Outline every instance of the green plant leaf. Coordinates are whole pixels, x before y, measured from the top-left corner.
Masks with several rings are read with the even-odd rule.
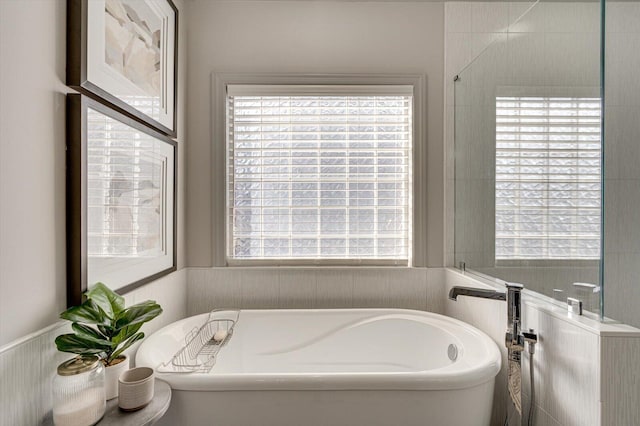
[[[108,325],[104,325],[100,324],[98,325],[97,326],[99,331],[108,338],[110,339],[115,333],[115,329]]]
[[[144,334],[145,333],[142,332],[135,334],[128,339],[123,343],[121,347],[111,354],[107,360],[108,365],[112,360],[116,359],[120,354],[121,354],[128,348],[137,341],[143,338],[144,338]]]
[[[116,331],[132,325],[149,321],[162,313],[162,308],[154,301],[149,300],[149,301],[142,302],[124,309],[117,317],[115,325]]]
[[[105,339],[105,336],[100,332],[92,327],[82,324],[77,323],[73,322],[71,326],[74,331],[78,334],[90,336],[96,339]]]
[[[92,324],[109,324],[108,318],[106,318],[102,310],[91,302],[90,299],[78,306],[75,306],[68,309],[60,314],[60,318],[68,320],[72,322]]]
[[[60,314],[61,318],[71,321],[74,334],[61,335],[56,338],[56,345],[60,351],[84,355],[99,355],[108,365],[133,344],[144,337],[143,333],[139,331],[144,323],[153,319],[162,313],[162,308],[154,301],[146,301],[124,309],[124,299],[109,289],[103,283],[98,283],[86,293],[87,299],[79,306],[73,307]]]
[[[111,349],[111,345],[108,344],[104,345],[91,340],[87,339],[75,334],[63,334],[55,338],[55,343],[59,351],[72,353],[82,355],[99,355],[105,353]]]
[[[124,298],[108,288],[105,284],[98,282],[88,291],[86,293],[86,297],[101,308],[109,318],[114,319],[124,308]]]
[[[110,341],[108,338],[92,328],[83,324],[73,323],[72,328],[79,337],[93,342],[102,345],[107,345],[111,347],[115,347],[115,343]]]
[[[123,327],[112,339],[114,344],[118,345],[126,340],[136,333],[142,327],[143,323],[142,322],[128,326]]]

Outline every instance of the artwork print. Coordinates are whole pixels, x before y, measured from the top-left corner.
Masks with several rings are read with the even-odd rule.
[[[68,94],[67,99],[67,171],[68,305],[78,304],[88,286],[101,281],[121,294],[176,270],[176,142],[159,132],[84,95]]]
[[[67,0],[69,16],[67,34],[67,84],[93,99],[129,116],[170,137],[176,137],[176,76],[178,12],[171,0]]]
[[[161,92],[161,65],[162,21],[146,2],[138,0],[105,0],[105,62],[151,97],[154,103],[153,108],[157,110]]]

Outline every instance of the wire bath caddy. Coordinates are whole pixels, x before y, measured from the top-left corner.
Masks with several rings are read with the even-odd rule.
[[[193,328],[185,337],[185,344],[168,362],[162,363],[155,370],[162,373],[192,373],[196,372],[205,373],[209,372],[215,364],[217,356],[222,347],[226,345],[232,337],[235,326],[238,320],[240,311],[236,310],[212,310],[202,326]]]

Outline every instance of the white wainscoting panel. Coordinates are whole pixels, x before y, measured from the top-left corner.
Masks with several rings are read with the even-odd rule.
[[[352,268],[344,267],[301,268],[291,267],[229,267],[225,268],[189,268],[187,313],[193,315],[221,308],[259,309],[279,308],[283,309],[296,308],[330,309],[335,308],[397,308],[427,310],[442,312],[444,273],[442,269],[377,267]]]
[[[57,353],[53,341],[56,335],[66,331],[61,323],[56,326],[49,327],[41,334],[32,336],[17,346],[0,353],[0,425],[4,426],[23,425],[38,425],[51,407],[51,380],[56,365],[71,356]]]
[[[58,365],[74,355],[57,351],[54,342],[56,336],[70,331],[70,324],[62,321],[0,348],[0,426],[30,426],[39,425],[52,407],[52,381]],[[152,282],[125,295],[127,305],[150,299],[156,300],[162,307],[164,312],[158,317],[141,328],[147,335],[164,326],[186,316],[186,281],[187,273],[185,269],[178,271]],[[128,349],[128,353],[133,354],[137,346]]]

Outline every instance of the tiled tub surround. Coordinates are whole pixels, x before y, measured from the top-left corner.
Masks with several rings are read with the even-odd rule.
[[[415,309],[442,313],[444,298],[442,282],[444,270],[437,268],[396,268],[392,267],[368,268],[304,268],[286,267],[238,268],[189,268],[187,313],[191,315],[207,312],[214,308],[266,309],[273,308],[377,308],[381,307]]]
[[[491,336],[503,352],[503,367],[506,363],[504,336],[506,326],[506,303],[463,297],[454,302],[447,299],[448,290],[455,285],[485,287],[486,283],[452,269],[428,268],[189,268],[187,315],[203,313],[215,308],[316,308],[391,307],[427,310],[451,316],[472,324]],[[536,329],[540,337],[534,358],[536,389],[536,425],[574,425],[578,426],[629,424],[612,421],[617,416],[640,421],[640,407],[632,402],[640,400],[640,392],[634,384],[640,382],[640,365],[633,364],[638,352],[624,351],[629,347],[640,344],[640,330],[623,325],[605,325],[583,317],[569,318],[564,308],[546,306],[537,299],[525,295],[524,327]],[[506,369],[497,376],[492,424],[502,425],[507,407],[506,385]],[[528,353],[523,354],[524,388],[528,393]],[[624,370],[618,369],[613,359],[626,365]],[[528,405],[528,395],[522,399]]]
[[[640,348],[640,330],[623,324],[604,324],[584,317],[570,316],[565,308],[541,302],[542,299],[525,294],[523,310],[523,329],[533,328],[538,334],[539,341],[534,355],[535,409],[535,424],[541,426],[584,426],[599,425],[606,426],[640,424],[640,364],[637,359]],[[456,301],[445,300],[445,314],[462,320],[474,325],[492,337],[501,349],[505,360],[504,335],[506,327],[506,304],[502,302],[461,297]],[[503,369],[496,379],[496,391],[492,424],[503,425],[507,404],[506,386],[499,387],[500,380],[506,384],[505,361]],[[467,274],[448,268],[445,273],[446,293],[452,286],[493,287]],[[524,413],[528,411],[529,369],[529,355],[527,351],[523,355],[523,397]]]
[[[454,88],[453,77],[470,64],[489,47],[496,60],[508,60],[500,65],[508,71],[499,81],[530,85],[598,86],[598,54],[593,47],[599,44],[599,2],[447,2],[445,6],[445,146],[446,258],[448,264],[453,264],[455,243],[453,229],[454,207]],[[619,326],[605,327],[588,320],[574,321],[562,309],[553,311],[528,303],[524,309],[525,327],[535,328],[541,336],[534,359],[537,401],[536,425],[623,425],[640,424],[640,373],[638,365],[640,338],[632,333],[616,334]],[[638,266],[637,221],[632,212],[637,209],[638,143],[633,143],[638,127],[639,73],[628,72],[640,56],[628,54],[637,51],[640,2],[616,2],[607,0],[606,74],[607,170],[605,204],[608,218],[605,230],[605,293],[605,315],[639,326],[640,311],[634,308],[640,294],[634,269]],[[486,158],[478,151],[465,153],[474,161],[468,169],[466,186],[486,214],[478,214],[476,209],[469,209],[461,237],[466,239],[465,246],[474,251],[464,254],[468,265],[493,265],[493,244],[484,245],[481,231],[494,230],[492,168],[480,167],[478,159]],[[445,302],[445,313],[472,323],[489,334],[503,347],[506,308],[489,301],[462,298],[457,302]],[[518,268],[497,271],[488,266],[483,273],[519,282],[537,282],[540,286],[539,291],[550,294],[552,289],[576,279],[575,269],[545,268],[534,281]],[[481,285],[478,281],[448,270],[446,285]],[[504,409],[501,395],[497,394],[494,409],[494,424],[502,424]],[[524,388],[528,389],[528,353],[523,354]],[[595,275],[592,267],[579,270],[582,281],[588,281]],[[476,123],[475,128],[491,133],[491,127]],[[537,67],[517,67],[534,60]]]
[[[489,285],[453,269],[389,268],[186,268],[126,295],[128,304],[151,298],[155,299],[165,308],[163,315],[145,326],[145,332],[151,332],[178,319],[217,308],[314,308],[393,307],[426,310],[445,314],[465,321],[484,331],[502,348],[506,323],[506,303],[460,296],[457,302],[447,300],[448,290],[455,285],[482,287]],[[599,426],[640,424],[640,366],[636,360],[640,351],[640,331],[624,325],[604,325],[585,318],[570,318],[562,308],[541,306],[533,299],[525,297],[524,327],[536,329],[540,337],[534,360],[536,388],[536,425]],[[56,366],[70,355],[56,352],[53,339],[69,326],[64,323],[57,324],[0,349],[0,426],[37,425],[51,408],[50,385]],[[497,377],[492,424],[502,425],[507,404],[505,388],[506,375],[504,369]],[[523,371],[528,372],[528,355],[524,354]],[[528,376],[524,375],[524,390],[528,389]]]
[[[62,321],[0,348],[0,426],[31,426],[40,424],[52,407],[51,386],[56,369],[59,364],[74,355],[57,351],[54,342],[55,337],[70,330],[69,322]],[[157,318],[143,326],[142,331],[149,334],[162,327],[186,316],[186,289],[187,269],[182,269],[125,295],[126,304],[129,305],[151,299],[155,300],[163,307],[163,313]]]

